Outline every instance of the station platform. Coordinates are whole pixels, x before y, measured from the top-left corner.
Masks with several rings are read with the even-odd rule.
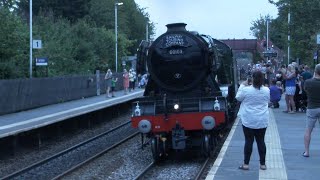
[[[107,98],[105,94],[98,96],[91,97],[57,104],[50,105],[34,109],[29,110],[0,116],[0,138],[2,138],[42,127],[52,124],[74,117],[105,108],[126,102],[137,98],[142,96],[144,91],[143,89],[135,89],[135,90],[125,95],[123,91],[119,91],[115,92],[115,97]]]
[[[312,134],[310,146],[310,157],[303,157],[302,155],[304,151],[304,138],[306,115],[305,113],[300,113],[290,114],[282,112],[285,108],[284,98],[282,98],[279,109],[269,109],[270,115],[269,125],[266,132],[265,140],[267,149],[266,162],[267,170],[260,170],[259,157],[256,142],[254,144],[248,171],[237,169],[243,162],[244,157],[243,153],[244,143],[244,137],[241,122],[237,119],[230,132],[219,154],[217,159],[208,174],[205,180],[231,180],[235,179],[240,180],[302,180],[315,180],[320,178],[320,138],[319,123],[317,123]]]

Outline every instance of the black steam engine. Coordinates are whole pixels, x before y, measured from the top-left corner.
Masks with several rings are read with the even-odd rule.
[[[144,140],[146,138],[150,139],[153,156],[155,161],[167,154],[169,150],[199,149],[206,156],[210,155],[216,143],[217,137],[220,131],[229,123],[234,119],[236,101],[234,97],[237,85],[232,50],[225,44],[206,35],[201,35],[196,32],[190,32],[185,29],[186,24],[181,23],[167,25],[168,30],[151,43],[145,41],[141,43],[138,52],[137,73],[149,72],[149,76],[147,85],[145,89],[144,96],[133,103],[132,125],[140,130],[143,136],[143,143],[150,142]]]

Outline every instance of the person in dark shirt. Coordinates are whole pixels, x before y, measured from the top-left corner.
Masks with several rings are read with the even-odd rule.
[[[312,79],[309,79],[305,81],[304,85],[304,89],[307,95],[307,107],[306,116],[307,114],[306,123],[306,128],[304,138],[305,151],[302,155],[305,157],[309,157],[310,153],[309,149],[312,131],[315,126],[316,121],[320,121],[320,98],[319,94],[320,90],[320,64],[317,64],[315,68],[314,75]]]
[[[281,92],[282,90],[276,85],[276,81],[274,78],[271,82],[271,86],[269,87],[270,91],[270,102],[272,103],[272,107],[275,108],[279,108],[279,102],[281,98]]]
[[[304,70],[301,74],[302,79],[300,79],[301,87],[302,87],[301,90],[302,90],[301,92],[300,109],[302,112],[306,112],[307,102],[307,95],[303,87],[304,87],[304,83],[307,79],[311,79],[313,76],[309,70],[309,68],[306,64],[306,66],[304,66]]]
[[[301,73],[301,77],[302,76],[304,81],[308,79],[311,79],[312,77],[312,75],[309,71],[309,67],[307,66],[304,67],[304,72]]]
[[[301,108],[301,103],[300,103],[302,99],[302,88],[303,90],[302,86],[303,87],[302,85],[303,81],[302,83],[303,79],[302,76],[298,74],[296,80],[296,90],[294,95],[295,111],[298,112],[299,112],[299,111]]]

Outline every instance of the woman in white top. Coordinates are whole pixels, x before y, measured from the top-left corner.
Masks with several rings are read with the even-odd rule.
[[[244,164],[239,167],[239,169],[248,170],[249,168],[249,163],[252,152],[252,148],[254,140],[255,139],[257,143],[260,159],[260,169],[266,170],[265,160],[266,152],[266,147],[264,139],[267,126],[268,126],[269,116],[268,104],[270,100],[270,91],[268,87],[263,86],[264,82],[264,74],[260,71],[254,71],[253,74],[253,84],[251,85],[246,81],[241,84],[236,95],[236,99],[241,102],[240,108],[238,113],[238,117],[241,121],[243,126],[243,130],[245,138],[244,155]]]
[[[108,69],[106,75],[105,74],[106,88],[106,97],[111,97],[110,94],[111,82],[112,74],[111,69]]]

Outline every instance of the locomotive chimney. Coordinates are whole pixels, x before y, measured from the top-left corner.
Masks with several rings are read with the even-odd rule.
[[[167,32],[178,31],[186,31],[186,28],[185,28],[187,24],[183,23],[172,23],[174,24],[169,24],[165,25],[167,26]]]

